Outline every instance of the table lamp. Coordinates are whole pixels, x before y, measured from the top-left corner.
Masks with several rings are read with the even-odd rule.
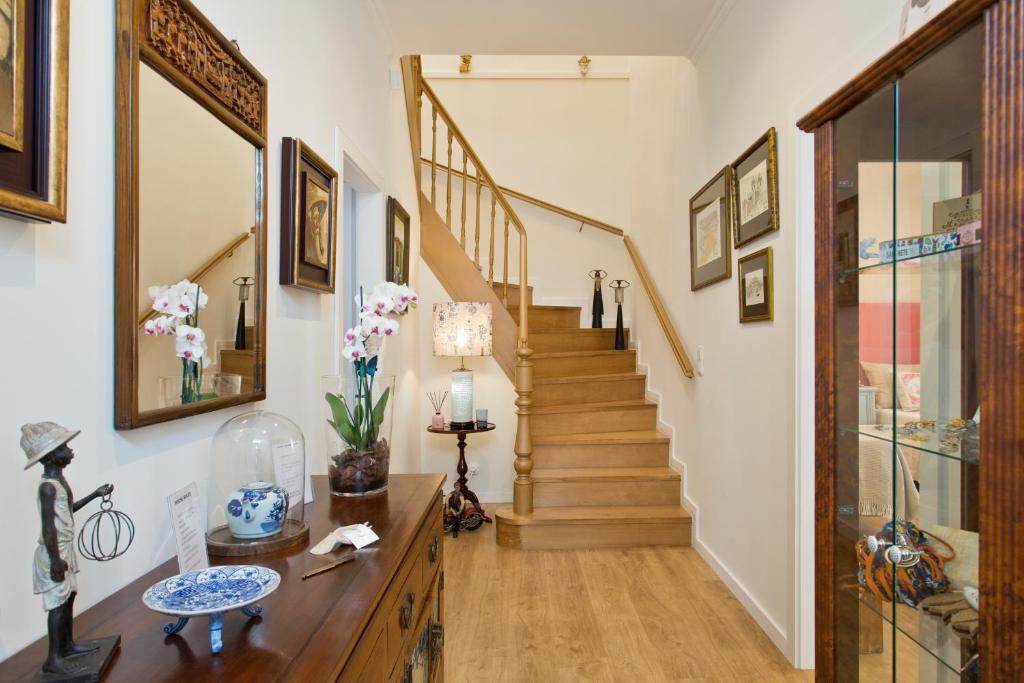
[[[491,304],[476,302],[447,302],[433,305],[433,353],[435,357],[460,357],[460,367],[452,371],[451,408],[452,412],[450,429],[472,429],[474,425],[473,398],[473,372],[464,366],[465,356],[488,356],[492,354],[492,323],[493,313]]]

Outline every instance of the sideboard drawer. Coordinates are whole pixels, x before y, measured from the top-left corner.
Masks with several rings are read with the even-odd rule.
[[[403,651],[404,647],[411,635],[419,610],[423,603],[423,597],[421,588],[422,574],[422,558],[416,555],[411,558],[413,563],[389,609],[386,628],[387,636],[387,650],[389,666],[389,672]]]
[[[424,545],[422,550],[423,586],[429,586],[432,582],[434,576],[443,563],[444,539],[443,514],[437,514],[433,521],[429,522]]]

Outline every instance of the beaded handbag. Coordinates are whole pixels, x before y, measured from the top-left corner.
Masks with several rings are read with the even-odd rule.
[[[882,602],[897,601],[915,607],[925,598],[935,594],[948,592],[950,584],[943,570],[944,563],[955,559],[955,550],[947,543],[933,534],[927,534],[909,521],[898,520],[885,524],[877,536],[870,536],[857,542],[856,551],[858,562],[858,582]],[[949,555],[941,555],[933,548],[933,543],[941,544],[948,551]]]

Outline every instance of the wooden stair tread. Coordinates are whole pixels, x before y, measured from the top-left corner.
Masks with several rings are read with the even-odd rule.
[[[615,328],[592,328],[588,327],[570,328],[535,328],[531,326],[530,331],[530,335],[539,334],[559,334],[571,332],[585,334],[606,334],[614,336]],[[627,327],[623,329],[627,331],[631,328]]]
[[[632,467],[610,468],[593,467],[581,468],[540,468],[533,470],[532,477],[535,482],[586,482],[591,483],[595,481],[606,482],[665,481],[678,481],[682,478],[676,471],[667,467]]]
[[[646,373],[633,372],[631,373],[617,373],[598,375],[565,376],[557,377],[539,378],[534,381],[535,385],[545,384],[544,385],[564,384],[584,382],[617,381],[634,380],[639,377],[646,378]]]
[[[531,304],[527,307],[531,310],[537,309],[542,310],[573,311],[579,311],[583,309],[579,306],[544,305],[539,305]],[[508,309],[519,308],[518,304],[509,303]],[[551,330],[555,328],[547,328]]]
[[[657,406],[657,403],[643,399],[634,400],[567,404],[531,408],[531,415],[542,415],[553,414],[599,412],[653,406]]]
[[[627,431],[596,433],[565,434],[549,435],[540,435],[533,438],[534,445],[589,445],[657,443],[668,443],[671,439],[665,434],[656,430],[644,430],[640,431]]]
[[[680,505],[668,506],[617,506],[613,507],[583,506],[555,507],[535,508],[532,514],[524,516],[516,515],[511,507],[502,507],[497,510],[497,514],[506,522],[513,525],[592,524],[618,523],[623,524],[639,524],[678,521],[685,521],[691,518],[690,514]]]
[[[613,355],[636,353],[631,349],[620,350],[609,349],[605,350],[593,350],[571,351],[553,352],[533,353],[532,360],[552,358],[587,357],[606,356],[615,356]]]

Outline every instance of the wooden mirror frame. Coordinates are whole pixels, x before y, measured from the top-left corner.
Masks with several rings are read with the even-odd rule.
[[[116,110],[115,381],[115,429],[130,429],[266,399],[266,305],[267,279],[266,249],[267,161],[267,81],[215,27],[187,0],[117,0]],[[255,361],[253,391],[179,406],[139,412],[138,322],[139,310],[138,282],[139,210],[138,90],[140,63],[145,63],[255,147],[256,208],[255,271],[258,281],[255,291]]]

